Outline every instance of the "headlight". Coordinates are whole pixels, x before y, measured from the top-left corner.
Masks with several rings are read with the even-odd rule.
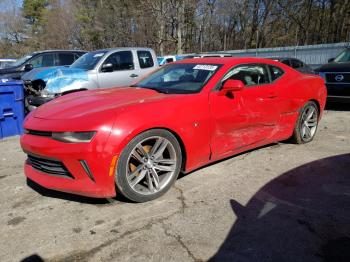
[[[40,91],[40,95],[41,97],[50,98],[54,98],[55,96],[55,94],[51,93],[48,92],[47,89],[44,89]]]
[[[53,132],[52,134],[52,138],[59,141],[70,143],[87,143],[91,141],[93,137],[96,132],[94,131],[90,131],[92,132]]]

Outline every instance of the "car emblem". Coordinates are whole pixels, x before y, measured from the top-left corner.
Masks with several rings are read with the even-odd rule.
[[[343,80],[344,78],[344,76],[342,75],[336,75],[335,78],[335,80],[339,82]]]

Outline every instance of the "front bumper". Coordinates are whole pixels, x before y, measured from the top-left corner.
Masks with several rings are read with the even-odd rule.
[[[92,140],[90,143],[65,143],[54,140],[50,137],[39,135],[25,134],[21,136],[21,144],[23,151],[30,156],[24,166],[25,175],[30,179],[42,186],[50,189],[92,197],[97,197],[101,198],[116,196],[114,180],[114,176],[109,176],[110,165],[114,155],[103,151],[104,146],[100,142]],[[59,171],[58,166],[53,165],[54,162],[61,163],[69,175],[63,175],[49,171],[47,168],[53,168],[53,171]],[[33,164],[30,160],[34,158],[36,162]],[[45,165],[44,160],[48,160],[48,166]],[[84,166],[83,161],[87,165],[88,169]]]
[[[26,108],[30,111],[31,111],[44,104],[54,99],[55,98],[49,97],[43,97],[30,95],[25,98],[25,102]]]
[[[333,102],[346,103],[350,103],[350,83],[343,84],[331,83],[326,83],[328,97],[327,95],[327,102]]]
[[[327,97],[327,102],[334,103],[350,103],[350,96],[331,96],[333,95]]]

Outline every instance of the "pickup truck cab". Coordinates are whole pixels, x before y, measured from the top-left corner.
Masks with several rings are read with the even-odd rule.
[[[340,53],[337,57],[329,59],[328,63],[315,70],[317,74],[321,76],[325,81],[326,86],[328,95],[327,100],[329,102],[350,103],[350,48],[347,48]]]
[[[74,62],[70,67],[60,67],[41,70],[33,70],[21,78],[24,80],[27,97],[26,102],[27,110],[31,111],[42,104],[65,94],[84,90],[102,88],[107,88],[127,86],[136,81],[137,78],[149,73],[158,67],[157,59],[154,51],[149,48],[116,48],[112,49],[106,49],[94,51],[87,53]]]

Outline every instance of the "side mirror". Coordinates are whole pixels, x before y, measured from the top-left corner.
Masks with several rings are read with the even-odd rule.
[[[237,91],[240,91],[244,89],[244,85],[242,81],[238,80],[229,79],[224,82],[224,83],[221,90],[219,91],[219,95],[227,95],[229,93]]]
[[[30,71],[34,68],[32,64],[26,64],[24,67],[24,71],[28,72],[29,71]]]
[[[328,63],[330,63],[334,61],[336,59],[334,58],[330,58],[329,60],[328,58]]]
[[[112,72],[113,70],[113,64],[111,63],[106,63],[108,64],[103,64],[101,70],[103,72]]]

